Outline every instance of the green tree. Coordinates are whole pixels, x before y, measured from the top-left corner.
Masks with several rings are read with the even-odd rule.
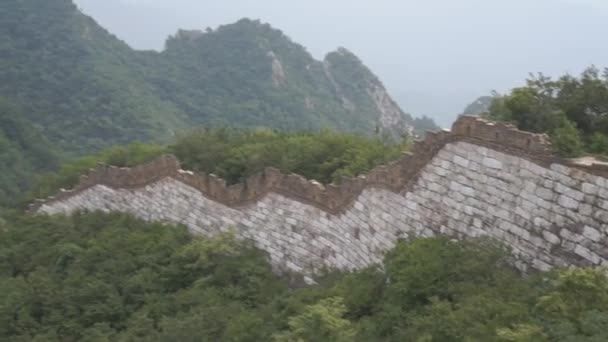
[[[580,137],[580,134],[576,127],[574,123],[570,122],[566,122],[563,126],[556,129],[551,133],[552,142],[557,150],[563,155],[567,157],[575,157],[580,155],[583,151],[583,144]]]
[[[488,112],[482,115],[494,120],[513,122],[522,130],[549,134],[553,137],[557,151],[564,156],[575,156],[585,151],[596,153],[605,153],[605,144],[603,136],[608,130],[608,72],[601,73],[596,67],[590,67],[578,77],[567,75],[554,80],[541,74],[535,75],[528,79],[527,86],[513,89],[510,94],[494,98]]]
[[[608,135],[600,132],[595,132],[591,137],[590,141],[589,148],[591,152],[599,154],[608,155]]]
[[[521,324],[523,325],[518,325],[513,328],[504,328],[498,330],[498,341],[503,342],[543,342],[548,341],[548,339],[542,328],[538,326],[533,325],[529,325]]]
[[[0,223],[0,341],[117,341],[121,342],[200,341],[396,341],[485,341],[508,342],[579,341],[598,342],[608,340],[608,277],[603,269],[558,269],[547,273],[522,275],[510,266],[508,253],[495,242],[483,239],[458,242],[442,237],[402,241],[387,254],[382,265],[346,273],[331,271],[316,278],[317,285],[304,285],[295,275],[273,273],[265,253],[229,234],[208,238],[191,236],[185,227],[144,222],[129,215],[84,212],[69,216],[33,216],[10,212]]]
[[[569,269],[557,274],[546,294],[539,298],[536,308],[539,318],[543,321],[550,336],[553,340],[566,341],[600,341],[608,338],[608,297],[608,279],[604,269]]]
[[[343,318],[346,309],[341,298],[336,297],[323,300],[316,304],[306,307],[300,315],[293,317],[289,319],[289,331],[275,335],[274,340],[278,342],[348,342],[353,340],[355,332],[350,322]]]

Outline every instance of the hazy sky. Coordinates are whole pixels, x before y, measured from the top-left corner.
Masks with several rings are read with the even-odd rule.
[[[166,38],[179,28],[190,29],[212,27],[233,22],[244,17],[262,20],[282,30],[295,41],[305,46],[317,59],[342,45],[357,54],[382,80],[404,109],[416,115],[426,114],[447,126],[468,103],[494,89],[504,91],[523,83],[529,72],[543,72],[550,75],[578,73],[591,64],[601,67],[608,66],[608,0],[306,0],[102,0],[75,0],[82,10],[93,17],[105,27],[137,49],[162,49]]]

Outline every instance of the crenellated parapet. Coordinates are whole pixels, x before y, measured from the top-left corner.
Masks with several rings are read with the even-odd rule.
[[[78,210],[124,211],[146,220],[184,223],[194,232],[210,235],[231,229],[241,238],[254,241],[257,246],[269,253],[273,266],[312,275],[323,267],[355,269],[381,261],[383,254],[402,238],[443,234],[459,239],[488,236],[504,242],[516,257],[518,267],[545,270],[555,266],[584,265],[608,265],[608,166],[587,158],[583,164],[553,156],[550,140],[546,135],[519,131],[513,125],[494,123],[476,117],[464,116],[458,119],[451,130],[430,133],[397,161],[378,167],[359,177],[343,179],[339,184],[324,185],[295,174],[286,175],[273,168],[268,168],[238,184],[229,185],[217,176],[182,170],[176,156],[164,155],[146,164],[131,168],[122,168],[100,165],[81,178],[79,184],[72,190],[63,190],[54,197],[33,204],[30,211],[42,213],[71,213]]]
[[[416,142],[411,152],[405,153],[402,158],[387,165],[378,166],[365,175],[354,178],[345,178],[338,184],[324,185],[296,174],[284,175],[277,169],[270,167],[238,184],[227,185],[226,181],[213,175],[181,170],[179,162],[175,156],[164,155],[146,164],[130,168],[122,168],[100,164],[86,175],[82,176],[78,185],[73,189],[60,191],[56,196],[34,203],[31,209],[35,211],[41,204],[58,201],[98,184],[114,188],[132,189],[142,187],[167,177],[171,177],[197,189],[207,198],[231,207],[237,207],[251,204],[269,193],[274,192],[315,206],[332,213],[338,213],[350,205],[366,187],[380,187],[396,192],[401,192],[408,189],[408,185],[415,183],[419,173],[447,143],[459,141],[469,141],[473,143],[520,156],[544,165],[556,162],[577,167],[592,173],[607,174],[608,168],[604,165],[576,165],[554,157],[552,153],[551,143],[547,135],[530,133],[521,131],[511,124],[495,123],[473,116],[461,116],[454,124],[451,131],[429,132],[424,140]]]
[[[470,138],[490,143],[496,146],[501,146],[504,148],[530,155],[542,157],[552,157],[552,147],[549,137],[545,134],[536,134],[522,131],[517,129],[514,125],[506,123],[496,123],[472,116],[461,116],[454,124],[450,134]]]

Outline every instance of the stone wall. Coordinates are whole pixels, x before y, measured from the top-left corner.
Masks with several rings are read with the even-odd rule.
[[[312,275],[321,268],[355,269],[381,261],[384,253],[395,245],[398,239],[443,234],[459,239],[470,237],[491,236],[511,247],[520,268],[544,270],[554,266],[605,264],[608,258],[608,168],[604,165],[580,165],[553,157],[547,136],[518,131],[510,125],[490,123],[475,117],[460,117],[451,130],[429,134],[425,140],[417,143],[413,151],[393,164],[376,168],[365,176],[343,180],[340,185],[325,186],[297,175],[284,175],[272,167],[238,185],[228,186],[218,177],[181,170],[175,157],[166,155],[148,164],[133,168],[118,168],[101,165],[83,178],[75,189],[61,192],[55,197],[34,204],[31,210],[41,213],[69,213],[80,209],[129,212],[147,220],[163,220],[185,224],[194,232],[209,235],[232,229],[238,237],[254,241],[257,246],[268,252],[273,266]]]

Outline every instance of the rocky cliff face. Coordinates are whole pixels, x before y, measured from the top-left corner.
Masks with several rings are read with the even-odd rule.
[[[404,134],[411,134],[413,130],[413,120],[411,116],[405,113],[391,97],[383,84],[361,61],[356,55],[344,48],[340,48],[335,52],[328,54],[324,62],[325,74],[333,86],[337,95],[342,99],[343,106],[351,112],[359,110],[370,114],[369,118],[374,122],[374,129],[397,139]]]
[[[286,77],[283,65],[274,52],[270,51],[268,55],[272,60],[272,82],[274,87],[277,88],[284,86],[286,86]]]
[[[196,121],[206,121],[265,126],[282,129],[318,129],[327,127],[373,134],[378,130],[394,137],[411,131],[411,117],[403,112],[392,99],[379,79],[351,52],[343,48],[331,53],[322,61],[317,61],[300,45],[294,42],[280,31],[258,21],[245,19],[236,23],[220,27],[202,34],[184,36],[183,30],[167,42],[167,48],[161,55],[173,65],[182,83],[189,84],[189,94],[201,93],[194,98],[186,97],[182,92],[169,96]],[[213,101],[208,95],[216,93],[224,93],[230,100],[225,102]],[[248,109],[248,115],[244,115],[243,108]]]
[[[404,113],[401,109],[391,97],[382,85],[377,84],[375,85],[370,85],[368,92],[375,104],[380,114],[379,120],[379,127],[383,132],[387,132],[394,138],[399,138],[399,136],[405,134],[410,135],[413,133],[412,118],[408,114]]]

